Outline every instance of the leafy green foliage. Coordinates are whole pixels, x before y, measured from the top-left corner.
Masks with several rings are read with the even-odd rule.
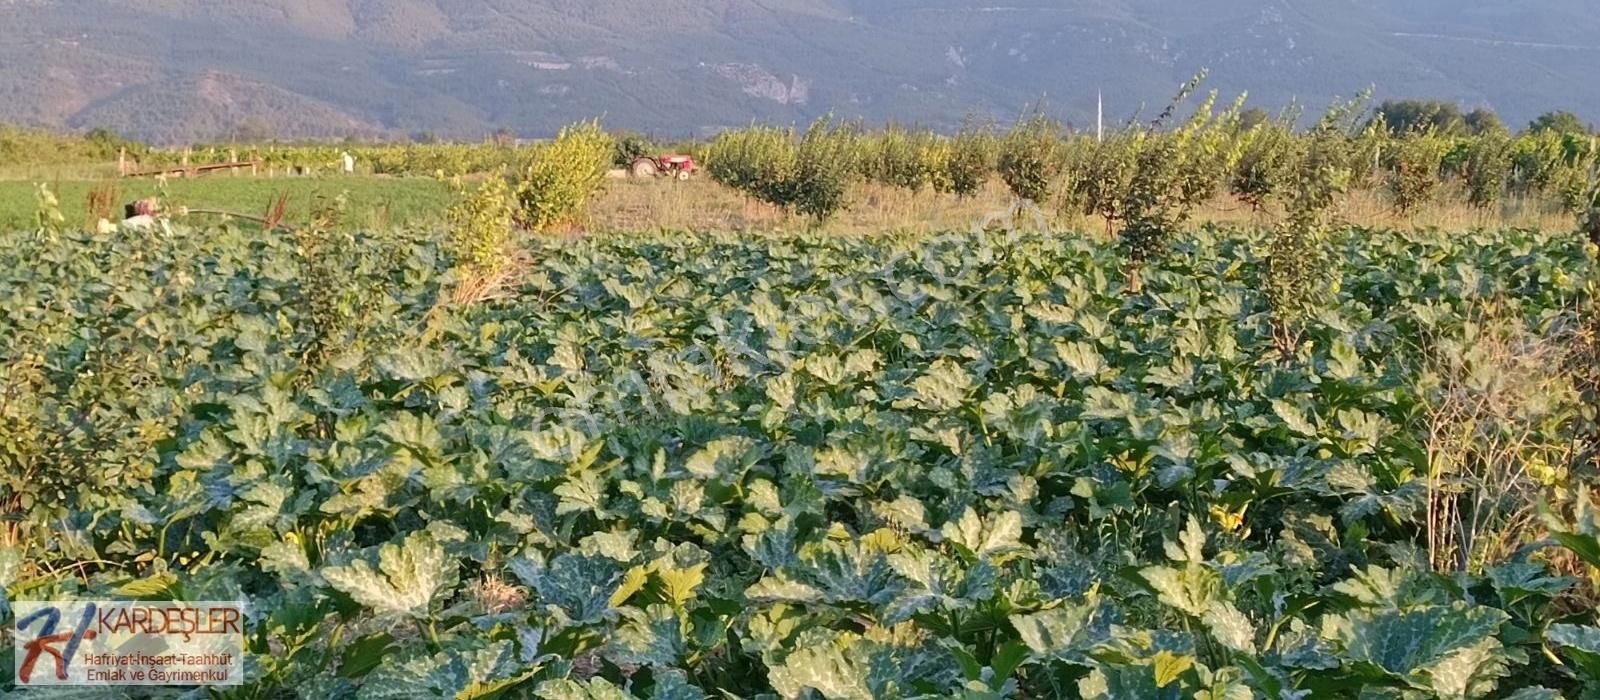
[[[722,132],[710,145],[706,168],[715,180],[754,199],[781,206],[788,204],[785,184],[796,166],[797,154],[792,131],[771,127],[753,126],[749,128]]]
[[[366,560],[357,560],[350,565],[325,567],[318,574],[331,586],[365,607],[379,613],[400,614],[423,618],[430,615],[430,604],[439,591],[448,585],[448,579],[454,576],[454,562],[446,560],[444,549],[422,533],[410,535],[401,545],[383,544],[379,551],[378,567],[374,569]]]
[[[1508,132],[1503,121],[1495,112],[1482,108],[1463,113],[1457,104],[1450,102],[1415,100],[1386,100],[1376,108],[1373,123],[1380,124],[1393,135],[1398,136],[1424,130],[1448,136],[1504,134]]]
[[[645,138],[637,134],[623,133],[614,136],[612,167],[617,168],[629,168],[639,158],[656,155],[656,147]]]
[[[998,143],[993,133],[986,127],[968,122],[956,136],[943,144],[942,174],[936,173],[934,179],[934,189],[964,197],[973,196],[983,188],[995,171],[998,148]]]
[[[798,140],[792,130],[758,127],[722,133],[711,145],[707,167],[714,179],[753,198],[809,216],[819,224],[847,205],[848,189],[859,171],[862,150],[858,131],[850,125],[835,124],[831,118],[825,117],[814,122]]]
[[[1468,193],[1468,200],[1471,205],[1480,209],[1487,209],[1497,206],[1502,200],[1511,178],[1513,141],[1507,136],[1499,134],[1490,134],[1471,142],[1467,149],[1467,155],[1463,173]]]
[[[1533,120],[1527,127],[1527,131],[1531,133],[1552,133],[1562,135],[1576,134],[1583,135],[1592,133],[1594,129],[1583,121],[1581,117],[1569,111],[1558,110],[1545,113]]]
[[[515,202],[509,184],[504,177],[494,176],[485,180],[472,190],[463,194],[449,210],[450,236],[456,257],[472,271],[492,274],[504,265],[507,260],[516,217]]]
[[[801,139],[796,156],[795,170],[790,181],[782,188],[789,193],[791,206],[798,213],[811,217],[814,222],[821,223],[845,207],[848,201],[848,187],[853,182],[860,153],[858,129],[849,125],[834,124],[830,119],[824,118],[813,123]]]
[[[936,174],[943,170],[948,157],[944,154],[940,140],[931,132],[910,130],[895,124],[862,141],[861,172],[867,180],[915,192],[932,183]]]
[[[1415,418],[1421,338],[1461,332],[1481,295],[1530,327],[1565,324],[1594,262],[1570,233],[1324,231],[1329,277],[1338,282],[1291,357],[1277,352],[1259,252],[1271,243],[1268,231],[1195,230],[1147,264],[1145,293],[1127,296],[1107,273],[1123,261],[1114,243],[1060,235],[743,236],[672,232],[530,240],[540,265],[513,296],[465,307],[416,334],[453,282],[451,241],[419,231],[338,234],[331,210],[302,238],[230,227],[176,229],[158,245],[114,234],[0,235],[0,309],[16,332],[0,345],[0,457],[25,471],[0,471],[0,580],[9,596],[177,595],[251,600],[247,697],[840,698],[1504,697],[1539,685],[1577,698],[1593,611],[1555,613],[1576,588],[1535,552],[1482,574],[1433,575],[1419,550],[1424,514]],[[347,307],[322,359],[301,351],[330,330],[300,267],[322,259],[367,307]],[[1579,412],[1571,397],[1551,396],[1552,412]]]
[[[1169,132],[1160,130],[1163,124],[1175,116],[1175,110],[1205,78],[1203,73],[1188,84],[1167,109],[1150,127],[1140,130],[1134,138],[1137,146],[1131,174],[1119,208],[1125,223],[1118,237],[1129,262],[1130,289],[1137,291],[1141,286],[1140,270],[1144,264],[1162,254],[1170,240],[1187,220],[1194,206],[1212,197],[1225,174],[1231,172],[1239,156],[1232,138],[1242,100],[1220,116],[1213,113],[1215,94],[1208,96],[1183,125]]]
[[[1396,210],[1402,214],[1412,214],[1420,207],[1432,201],[1441,183],[1440,168],[1450,145],[1445,138],[1431,131],[1409,133],[1393,141],[1388,155],[1391,171],[1388,182],[1389,195]]]
[[[997,169],[1000,176],[1015,197],[1021,200],[1040,202],[1047,200],[1061,167],[1058,150],[1061,139],[1061,125],[1042,114],[1036,114],[1019,122],[1002,137],[999,144]]]
[[[1352,173],[1349,133],[1352,121],[1364,99],[1358,99],[1345,103],[1334,104],[1297,151],[1288,155],[1289,179],[1284,197],[1287,215],[1274,230],[1266,261],[1267,271],[1264,290],[1271,307],[1273,322],[1273,335],[1281,353],[1288,355],[1298,347],[1306,322],[1321,306],[1326,277],[1325,214],[1348,188]]]
[[[1239,157],[1228,182],[1229,192],[1254,209],[1260,209],[1268,199],[1280,192],[1292,178],[1297,143],[1292,129],[1295,112],[1290,111],[1277,121],[1264,121],[1252,127],[1240,136]]]
[[[588,122],[566,127],[554,141],[536,148],[520,172],[514,187],[521,223],[529,229],[541,230],[557,224],[568,223],[582,216],[588,200],[601,188],[613,157],[614,141],[600,127],[598,122]]]

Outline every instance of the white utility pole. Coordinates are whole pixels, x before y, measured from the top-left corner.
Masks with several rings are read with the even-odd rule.
[[[1103,142],[1103,132],[1104,128],[1103,113],[1103,91],[1097,89],[1097,142]]]

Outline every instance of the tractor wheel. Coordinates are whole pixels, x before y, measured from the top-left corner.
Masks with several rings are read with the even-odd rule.
[[[690,171],[681,169],[677,171],[675,176],[677,180],[682,181],[687,181],[690,179],[691,175]]]
[[[658,175],[659,171],[659,167],[654,160],[647,158],[639,158],[634,161],[631,166],[630,171],[633,176],[637,178],[652,178]]]

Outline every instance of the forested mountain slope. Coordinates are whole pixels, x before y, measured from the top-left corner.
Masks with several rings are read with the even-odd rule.
[[[432,133],[475,138],[500,127],[536,137],[577,119],[600,115],[612,126],[671,134],[694,134],[755,120],[789,122],[827,113],[954,127],[971,111],[1009,118],[1041,97],[1055,114],[1082,125],[1092,121],[1096,90],[1103,90],[1112,119],[1159,109],[1178,84],[1202,67],[1212,68],[1211,86],[1228,93],[1249,90],[1253,103],[1271,108],[1296,97],[1313,107],[1374,84],[1380,96],[1437,98],[1499,110],[1514,125],[1548,109],[1571,109],[1595,120],[1600,110],[1600,16],[1579,0],[1011,0],[1002,6],[962,0],[593,0],[577,3],[549,0],[0,0],[0,120],[74,129],[105,125],[161,142],[245,135],[316,136]]]

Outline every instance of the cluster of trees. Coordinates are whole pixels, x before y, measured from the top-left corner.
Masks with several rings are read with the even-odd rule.
[[[468,191],[458,177],[455,183],[464,191],[449,212],[451,244],[465,284],[496,278],[515,257],[511,249],[517,232],[546,230],[582,219],[591,198],[600,190],[617,148],[617,141],[594,121],[569,125],[552,141],[528,147],[514,167],[499,168]]]
[[[116,160],[120,150],[126,148],[136,156],[149,152],[149,147],[123,138],[114,132],[104,129],[95,129],[80,135],[61,135],[45,131],[0,125],[0,163],[27,165],[39,165],[104,163]]]
[[[1272,116],[1235,104],[1219,110],[1213,95],[1180,120],[1181,99],[1152,122],[1134,122],[1101,138],[1075,132],[1041,114],[1029,115],[1008,129],[973,123],[954,136],[894,125],[875,132],[826,118],[803,130],[758,126],[723,133],[705,149],[706,166],[714,179],[751,197],[824,220],[848,205],[847,190],[853,182],[870,182],[911,191],[928,190],[962,196],[974,194],[993,178],[1004,183],[1014,196],[1061,211],[1103,217],[1109,231],[1146,227],[1151,216],[1164,226],[1181,224],[1196,205],[1226,193],[1256,211],[1283,202],[1283,194],[1295,184],[1296,168],[1315,144],[1330,138],[1325,120],[1305,129],[1303,114],[1292,108]],[[1340,103],[1339,144],[1352,186],[1384,193],[1397,212],[1405,216],[1451,191],[1462,191],[1471,205],[1489,210],[1513,195],[1549,198],[1577,214],[1587,210],[1583,197],[1597,158],[1596,138],[1569,113],[1547,114],[1518,135],[1497,127],[1492,113],[1437,109],[1432,102],[1385,103],[1370,111],[1361,104]]]
[[[804,130],[759,126],[722,133],[705,150],[707,170],[714,179],[755,199],[806,215],[821,223],[848,204],[849,186],[862,179],[912,191],[926,189],[962,196],[972,196],[986,184],[995,169],[1000,139],[993,129],[970,125],[954,137],[894,125],[872,134],[858,126],[823,117]]]
[[[1455,103],[1425,100],[1391,100],[1381,103],[1375,110],[1372,123],[1382,124],[1393,136],[1424,130],[1447,136],[1478,136],[1509,133],[1510,130],[1496,112],[1481,108],[1465,112]],[[1523,133],[1553,132],[1561,135],[1594,133],[1594,128],[1570,111],[1551,111],[1540,116],[1528,124]]]

